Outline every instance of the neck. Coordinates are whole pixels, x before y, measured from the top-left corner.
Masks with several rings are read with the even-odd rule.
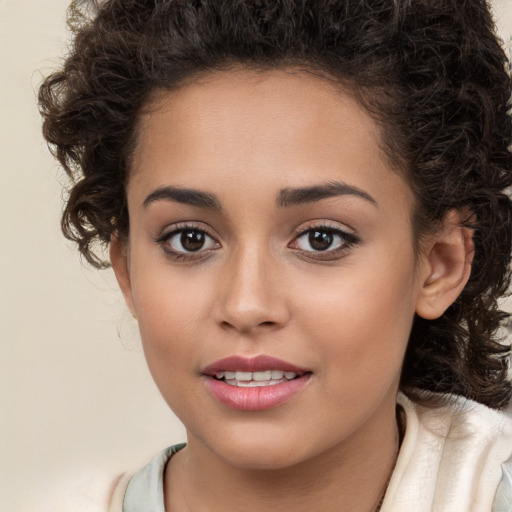
[[[167,512],[216,512],[220,510],[242,510],[246,512],[287,511],[304,512],[312,510],[321,510],[325,512],[374,512],[378,507],[379,502],[384,493],[395,464],[398,451],[399,437],[394,408],[392,412],[370,421],[353,436],[317,455],[292,466],[278,469],[255,469],[235,467],[201,445],[200,441],[189,435],[189,445],[173,457],[168,466],[165,479],[165,499]]]

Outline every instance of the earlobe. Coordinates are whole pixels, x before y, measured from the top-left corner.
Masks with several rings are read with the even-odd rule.
[[[445,217],[439,228],[433,236],[424,253],[425,262],[423,275],[421,277],[420,289],[416,306],[416,312],[420,317],[431,320],[439,318],[461,293],[469,278],[471,271],[471,265],[474,253],[473,230],[462,225],[463,221],[467,218],[467,212],[452,210]]]
[[[127,306],[133,317],[136,317],[131,286],[131,279],[129,269],[129,258],[128,249],[125,243],[120,240],[117,236],[113,235],[110,241],[110,259],[117,281],[125,299]]]

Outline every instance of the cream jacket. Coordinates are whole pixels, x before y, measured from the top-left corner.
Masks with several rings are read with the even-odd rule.
[[[512,512],[512,419],[510,415],[492,410],[480,404],[460,398],[450,405],[435,409],[419,406],[400,393],[398,401],[406,413],[406,432],[395,468],[380,512]],[[152,462],[132,476],[125,474],[119,477],[112,496],[109,512],[164,512],[163,491],[163,473],[167,460],[185,445],[179,445],[165,450],[156,456]]]

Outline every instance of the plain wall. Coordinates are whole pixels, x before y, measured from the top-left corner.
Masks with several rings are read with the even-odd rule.
[[[95,271],[81,265],[74,247],[63,239],[59,230],[63,176],[48,152],[40,133],[40,120],[36,106],[36,90],[42,76],[58,65],[66,44],[65,15],[68,0],[0,0],[0,195],[0,511],[58,512],[65,509],[66,494],[75,493],[77,483],[83,493],[95,493],[96,475],[113,475],[128,468],[140,466],[160,449],[185,439],[184,429],[163,402],[146,368],[135,324],[127,312],[111,271]],[[512,0],[495,0],[496,15],[503,38],[509,41],[512,31]]]
[[[0,5],[0,195],[0,511],[71,512],[66,495],[81,487],[83,492],[102,493],[103,480],[95,481],[97,474],[111,479],[118,472],[144,463],[158,451],[171,444],[185,440],[184,429],[161,398],[148,372],[136,332],[136,325],[127,312],[111,271],[96,271],[81,265],[75,248],[61,237],[59,226],[64,178],[41,136],[40,119],[36,106],[36,90],[43,74],[58,66],[66,44],[65,13],[68,0],[1,0]]]

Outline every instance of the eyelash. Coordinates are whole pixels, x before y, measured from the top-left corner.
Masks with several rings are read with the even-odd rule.
[[[361,239],[356,235],[344,230],[337,226],[326,223],[316,224],[317,223],[312,223],[299,231],[294,237],[293,243],[313,232],[318,232],[327,233],[331,235],[338,236],[341,240],[341,246],[335,249],[328,249],[324,251],[301,251],[297,249],[303,258],[325,261],[329,261],[341,258],[342,256],[354,246],[360,243]]]
[[[169,243],[174,236],[187,232],[192,232],[201,233],[214,240],[217,246],[219,245],[214,236],[211,235],[206,229],[190,224],[177,224],[169,231],[164,232],[155,239],[156,244],[161,245],[164,251],[168,256],[177,261],[187,261],[198,260],[206,257],[218,248],[196,251],[184,252],[177,251],[170,248]]]
[[[155,243],[161,246],[165,253],[170,257],[176,261],[196,261],[207,257],[220,246],[214,236],[210,234],[208,230],[194,225],[185,223],[176,225],[169,231],[164,232],[155,239]],[[307,251],[292,247],[291,248],[295,250],[304,258],[325,261],[335,260],[340,258],[352,247],[361,241],[359,237],[340,228],[326,223],[320,224],[312,224],[301,230],[296,233],[289,247],[302,238],[315,231],[340,237],[342,245],[334,250],[330,249],[314,251],[315,250]],[[188,231],[199,233],[205,235],[215,242],[216,247],[203,250],[184,252],[174,250],[170,248],[169,243],[173,237]]]

